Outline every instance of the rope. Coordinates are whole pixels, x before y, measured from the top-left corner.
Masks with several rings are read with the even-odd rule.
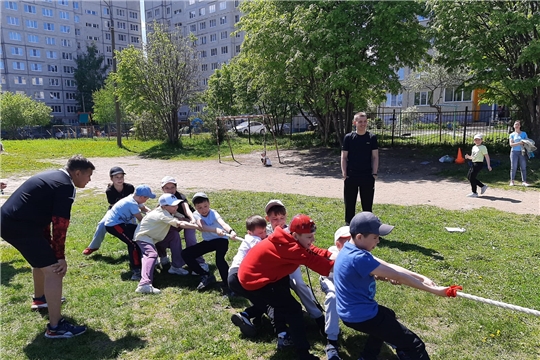
[[[473,300],[489,304],[513,310],[518,311],[537,316],[540,316],[540,311],[535,310],[514,305],[488,299],[468,294],[461,292],[457,292],[457,296],[472,300]]]

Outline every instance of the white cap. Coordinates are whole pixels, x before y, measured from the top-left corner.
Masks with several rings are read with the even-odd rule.
[[[283,203],[279,200],[275,199],[271,200],[270,200],[265,207],[265,213],[268,214],[268,212],[272,207],[276,206],[280,206],[285,207]]]
[[[474,139],[483,139],[483,134],[479,133],[478,133],[474,135]]]
[[[336,230],[335,235],[334,233],[334,238],[335,244],[341,238],[349,238],[351,237],[350,230],[349,226],[343,226]]]
[[[171,183],[176,185],[177,183],[175,179],[173,177],[169,176],[165,176],[161,181],[161,187],[165,186],[167,183]]]
[[[159,204],[162,206],[175,206],[179,204],[180,204],[181,200],[178,199],[172,194],[167,193],[160,196],[159,200]]]

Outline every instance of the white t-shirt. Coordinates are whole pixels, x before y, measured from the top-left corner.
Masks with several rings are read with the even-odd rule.
[[[232,269],[239,267],[242,261],[250,250],[257,244],[262,241],[260,237],[254,236],[247,234],[244,239],[245,239],[239,247],[237,253],[234,257],[229,271]]]

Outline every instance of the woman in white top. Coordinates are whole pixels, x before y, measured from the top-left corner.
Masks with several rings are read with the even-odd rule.
[[[521,131],[521,123],[519,120],[514,122],[514,131],[509,136],[509,143],[511,148],[510,159],[511,164],[510,179],[510,186],[514,186],[514,181],[517,170],[518,163],[520,168],[523,186],[530,186],[526,181],[526,171],[527,159],[526,155],[522,153],[523,146],[523,140],[528,138],[526,132]]]

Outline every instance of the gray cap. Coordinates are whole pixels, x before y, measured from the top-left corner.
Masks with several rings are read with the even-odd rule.
[[[279,200],[275,199],[273,199],[269,201],[265,207],[265,212],[267,215],[269,211],[272,207],[276,206],[280,206],[285,207],[283,203]]]
[[[200,198],[207,199],[207,200],[209,199],[207,195],[203,192],[197,192],[192,198],[192,202],[195,202],[195,199]]]
[[[349,226],[351,234],[373,234],[380,235],[384,236],[389,234],[394,228],[394,226],[383,224],[380,219],[370,212],[361,212],[356,214],[351,221]]]

